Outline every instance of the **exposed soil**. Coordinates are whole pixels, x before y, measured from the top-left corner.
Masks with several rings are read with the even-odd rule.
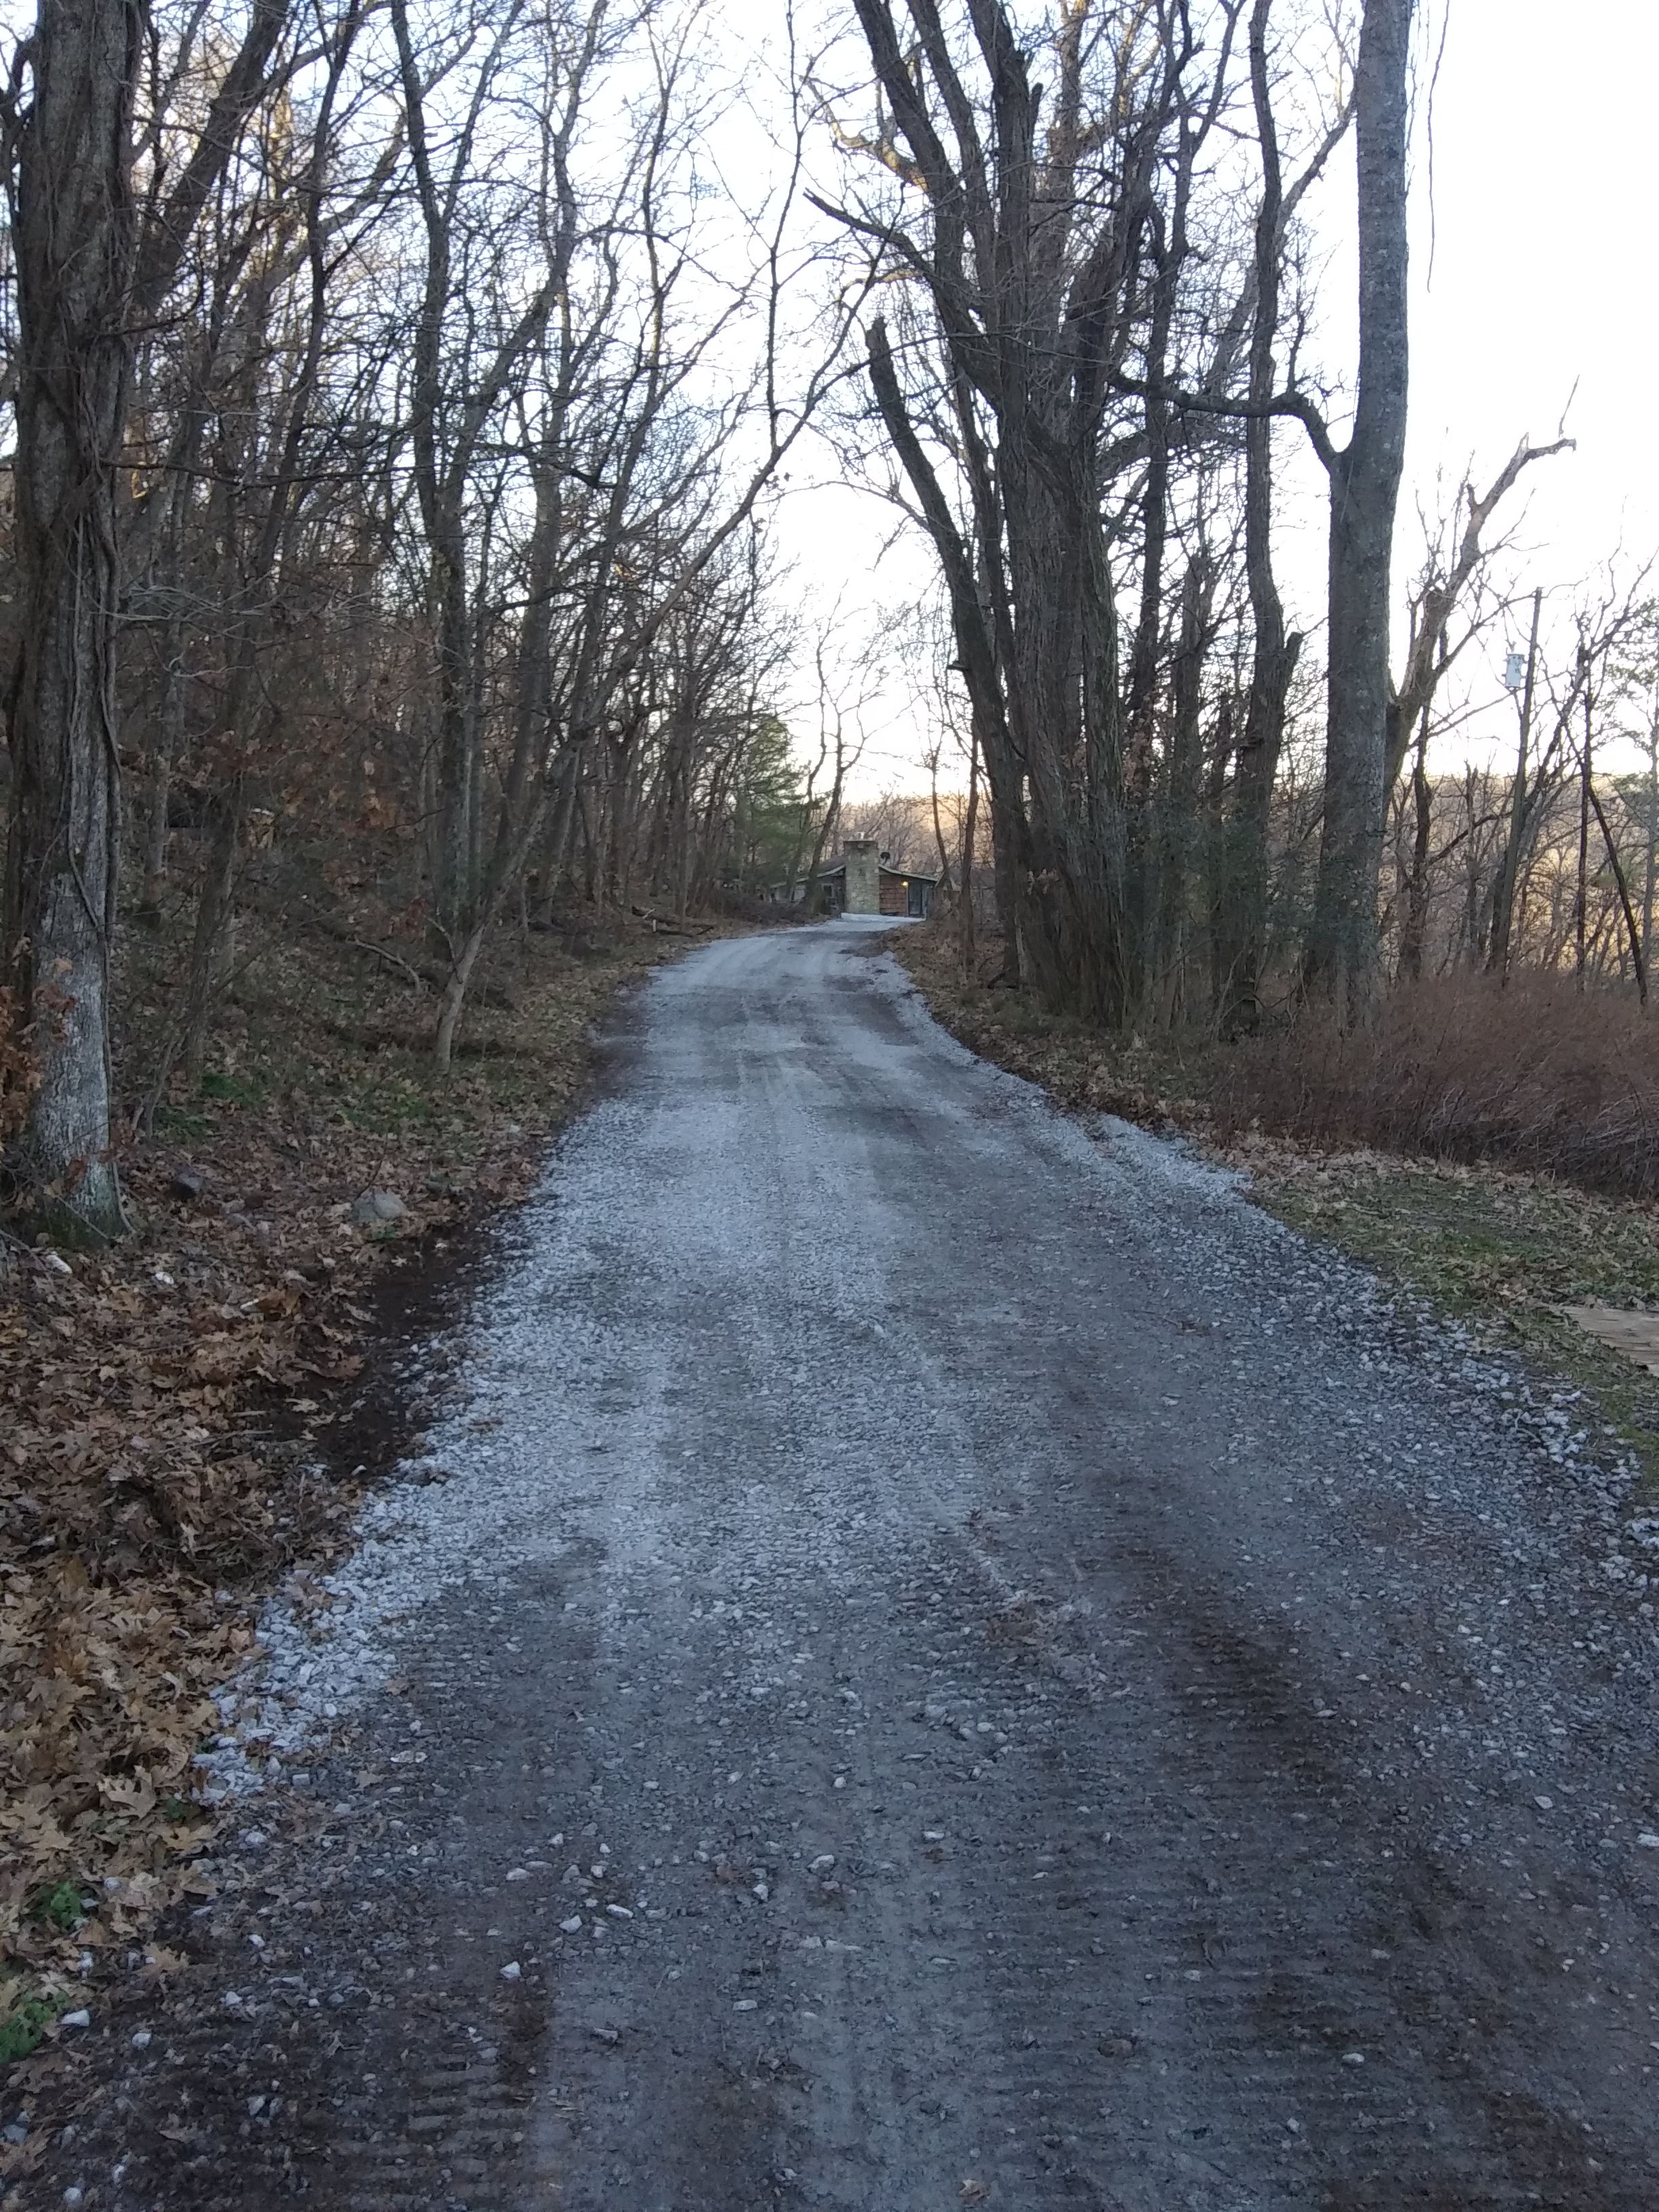
[[[434,1346],[445,1412],[313,1607],[266,1617],[269,1661],[218,1759],[222,1780],[245,1785],[211,1899],[179,1909],[169,1940],[192,1960],[64,2038],[83,2074],[76,2133],[31,2112],[45,2154],[8,2207],[75,2201],[118,2212],[246,2206],[740,2212],[760,2207],[1363,2212],[1636,2211],[1659,2200],[1652,2069],[1659,2043],[1659,1784],[1652,1745],[1655,1616],[1623,1487],[1563,1408],[1388,1299],[1372,1277],[1244,1204],[1224,1176],[1119,1121],[1083,1127],[945,1036],[856,922],[713,946],[652,980],[623,1023],[601,1100],[568,1132],[469,1316]]]

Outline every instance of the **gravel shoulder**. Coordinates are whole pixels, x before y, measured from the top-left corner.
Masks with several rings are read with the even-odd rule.
[[[1659,2202],[1651,2069],[1659,2050],[1659,1786],[1652,1747],[1655,1618],[1621,1473],[1558,1406],[1386,1296],[1370,1276],[1245,1204],[1229,1178],[1121,1121],[1081,1126],[948,1038],[856,922],[716,944],[650,979],[612,1040],[606,1094],[563,1138],[465,1328],[430,1356],[453,1364],[450,1410],[315,1606],[266,1620],[267,1666],[228,1713],[216,1769],[244,1809],[216,1898],[174,1931],[191,1968],[83,2030],[88,2114],[15,2199],[154,2212],[219,2205],[668,2209],[1097,2206],[1101,2212],[1542,2206],[1608,2212]]]

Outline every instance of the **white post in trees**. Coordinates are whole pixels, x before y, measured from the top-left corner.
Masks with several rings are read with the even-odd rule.
[[[131,109],[145,15],[140,0],[41,0],[29,54],[33,92],[19,131],[15,244],[20,327],[17,387],[16,531],[21,647],[8,711],[14,786],[7,862],[4,951],[14,1036],[38,1077],[22,1137],[30,1211],[94,1243],[119,1235],[125,1218],[110,1140],[108,973],[116,890],[119,790],[113,691],[118,580],[115,513],[116,471],[129,376],[128,321],[136,236],[129,177]]]

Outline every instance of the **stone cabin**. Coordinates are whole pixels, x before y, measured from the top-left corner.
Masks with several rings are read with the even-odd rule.
[[[779,888],[779,894],[793,903],[809,902],[817,912],[921,918],[927,916],[939,878],[933,873],[895,868],[873,837],[849,837],[844,842],[841,859],[820,867],[813,876]]]

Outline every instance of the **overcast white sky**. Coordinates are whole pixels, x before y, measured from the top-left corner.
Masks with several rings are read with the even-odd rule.
[[[1659,545],[1659,437],[1653,414],[1656,326],[1653,230],[1659,210],[1659,6],[1635,0],[1429,0],[1431,45],[1445,37],[1431,106],[1419,100],[1415,150],[1412,426],[1395,566],[1401,580],[1417,562],[1416,494],[1428,494],[1438,467],[1455,477],[1473,458],[1477,477],[1489,480],[1523,432],[1547,441],[1577,384],[1567,426],[1579,448],[1538,467],[1529,477],[1517,580],[1567,589],[1621,544],[1636,561]],[[921,561],[901,557],[872,578],[870,553],[888,522],[852,495],[819,490],[788,502],[784,529],[805,569],[855,598],[914,591]],[[1317,498],[1287,502],[1283,566],[1302,621],[1317,623],[1324,541]],[[862,793],[923,781],[914,763],[921,744],[890,708],[872,736],[859,783]],[[1322,222],[1346,230],[1352,223],[1352,166],[1334,177]],[[1503,711],[1488,724],[1491,741],[1508,753],[1513,718]],[[1485,678],[1496,701],[1501,648],[1496,641]],[[1334,313],[1331,366],[1347,362]],[[1331,282],[1349,288],[1339,255]]]
[[[1643,397],[1653,374],[1656,331],[1653,228],[1659,211],[1659,134],[1654,118],[1659,81],[1659,10],[1644,0],[1436,0],[1446,15],[1445,52],[1432,107],[1433,257],[1428,236],[1430,158],[1419,123],[1411,465],[1419,477],[1472,447],[1497,460],[1523,429],[1548,434],[1577,381],[1569,427],[1579,451],[1538,471],[1531,496],[1529,538],[1540,547],[1540,581],[1583,571],[1620,541],[1644,555],[1659,538],[1659,440]]]

